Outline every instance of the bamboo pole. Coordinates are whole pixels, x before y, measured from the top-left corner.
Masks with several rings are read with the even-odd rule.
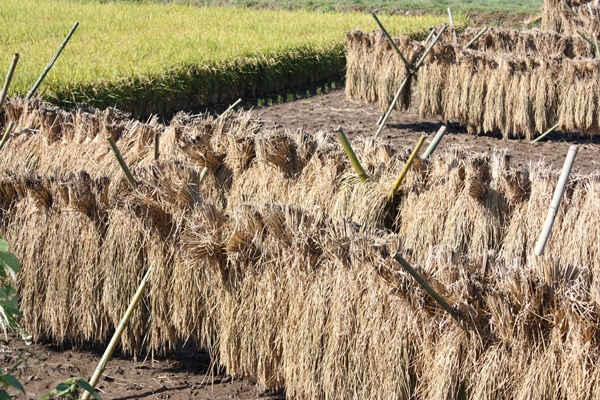
[[[405,78],[395,96],[391,104],[378,127],[378,129],[374,137],[375,139],[379,136],[391,114],[401,94],[412,75],[410,72]],[[418,61],[415,67],[414,72],[418,71],[427,56],[433,47],[441,37],[446,28],[445,24],[435,38]]]
[[[594,14],[592,8],[591,3],[587,3],[587,7],[589,11],[591,17],[594,17]]]
[[[538,256],[542,255],[548,239],[556,216],[560,205],[561,199],[564,193],[567,181],[576,155],[578,151],[578,146],[571,146],[569,150],[562,169],[551,203],[549,208],[548,213],[541,232],[537,243],[534,250],[534,254]]]
[[[455,308],[450,305],[442,296],[438,294],[420,274],[410,264],[410,263],[403,258],[399,252],[394,255],[394,259],[402,265],[402,266],[437,303],[457,321],[461,327],[465,328],[461,319],[459,311]]]
[[[433,152],[434,152],[438,145],[441,141],[447,130],[446,126],[442,125],[436,134],[434,138],[426,150],[423,154],[421,158],[424,160],[428,159]]]
[[[429,41],[433,36],[435,33],[435,29],[431,29],[431,30],[428,36],[425,41],[425,43],[429,42]]]
[[[447,10],[449,18],[449,22],[451,26],[455,26],[454,25],[453,15],[452,12],[450,8],[447,8]]]
[[[142,296],[150,276],[153,267],[149,267],[131,301],[116,330],[92,376],[89,382],[90,386],[94,389],[106,367],[106,366],[112,355],[130,319]],[[83,400],[89,400],[90,396],[90,392],[85,392],[83,396]]]
[[[0,142],[0,151],[1,151],[9,137],[10,133],[11,133],[13,128],[15,124],[12,120],[8,125],[6,130]]]
[[[600,58],[600,45],[599,45],[597,40],[595,38],[593,42],[580,31],[577,31],[578,34],[587,42],[595,48],[596,52],[596,57],[599,58]]]
[[[0,109],[1,109],[7,94],[9,86],[12,80],[19,58],[19,54],[17,53],[15,54],[14,54],[13,58],[5,79],[4,84],[0,93]]]
[[[463,51],[467,49],[485,33],[488,29],[488,27],[484,26],[473,39],[472,39],[463,47]]]
[[[417,144],[413,150],[409,158],[405,164],[400,174],[389,193],[387,197],[387,202],[390,203],[393,197],[398,190],[407,173],[423,143],[427,135],[422,135]]]
[[[154,137],[154,159],[156,162],[159,158],[159,138],[160,134],[157,132],[155,132]]]
[[[366,182],[368,180],[368,176],[361,165],[358,159],[341,127],[337,127],[336,132],[337,136],[341,143],[351,163],[362,182]]]
[[[562,0],[562,2],[567,9],[572,13],[575,14],[574,10],[572,8],[567,2],[566,0]]]
[[[224,112],[220,114],[217,118],[218,119],[225,115],[226,114],[236,106],[243,101],[242,100],[240,97],[239,99],[228,107]]]
[[[121,168],[124,172],[126,176],[129,183],[134,190],[136,189],[136,183],[134,178],[132,174],[116,144],[112,137],[108,137],[107,139],[112,149],[112,150],[116,157]]]
[[[68,42],[78,26],[80,22],[75,22],[71,30],[66,37],[59,47],[59,48],[42,73],[38,79],[30,90],[26,96],[26,100],[31,99],[48,73],[58,58]]]
[[[411,71],[411,65],[403,55],[392,38],[382,24],[375,13],[371,14],[377,23],[380,28],[383,32],[390,43],[402,60],[406,67],[408,71]]]
[[[537,138],[532,141],[531,143],[536,143],[545,137],[552,132],[556,130],[559,126],[559,124],[557,124],[555,125],[549,129],[544,133]]]

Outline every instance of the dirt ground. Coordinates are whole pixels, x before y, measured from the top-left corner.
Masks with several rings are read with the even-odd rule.
[[[101,396],[106,399],[283,399],[285,394],[265,392],[251,382],[234,380],[222,373],[210,374],[210,360],[207,354],[196,351],[193,344],[188,344],[167,358],[137,358],[117,354],[110,362],[98,387]],[[350,138],[373,135],[376,130],[376,122],[382,113],[376,108],[346,99],[342,88],[323,95],[253,110],[257,115],[264,119],[266,128],[295,130],[301,128],[310,132],[342,126]],[[50,391],[60,382],[75,376],[90,377],[102,354],[102,348],[76,348],[60,349],[47,344],[26,345],[14,338],[6,342],[0,340],[0,368],[11,368],[24,384],[30,398],[36,398]],[[569,146],[578,143],[579,149],[573,172],[586,173],[595,172],[600,150],[599,141],[556,133],[549,135],[548,140],[534,145],[527,141],[509,141],[494,137],[481,137],[469,135],[458,126],[450,125],[447,133],[437,151],[442,151],[452,146],[466,146],[474,151],[487,152],[496,147],[508,149],[512,156],[513,165],[542,161],[553,164],[555,168],[561,168]],[[423,133],[433,135],[441,127],[442,120],[434,119],[421,120],[413,109],[407,112],[394,112],[381,136],[398,147],[412,147]],[[15,398],[26,398],[21,395]]]

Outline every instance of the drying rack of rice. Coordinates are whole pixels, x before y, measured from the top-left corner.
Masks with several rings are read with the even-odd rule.
[[[562,131],[577,132],[591,136],[599,134],[597,96],[592,88],[600,75],[600,62],[593,58],[595,49],[582,38],[532,30],[521,32],[504,29],[491,29],[486,32],[468,49],[463,48],[479,31],[470,29],[458,37],[458,45],[448,37],[443,37],[427,56],[422,66],[415,74],[420,116],[440,115],[447,120],[457,121],[464,125],[470,133],[481,134],[500,131],[505,138],[534,138],[557,124]],[[354,32],[348,34],[348,70],[346,92],[349,97],[369,103],[377,103],[383,111],[387,109],[408,71],[380,31],[369,34]],[[398,38],[400,52],[411,54],[411,59],[417,58],[424,53],[424,46],[407,38]],[[396,107],[407,109],[410,105],[410,85],[407,86]],[[381,61],[384,50],[392,60],[386,64]]]
[[[168,126],[134,121],[114,111],[78,110],[66,112],[35,101],[12,100],[5,107],[4,118],[18,121],[18,127],[0,156],[0,213],[2,230],[23,265],[18,284],[26,328],[38,340],[107,342],[146,269],[153,268],[148,289],[123,338],[123,348],[131,353],[146,348],[165,352],[188,338],[207,351],[234,376],[253,379],[266,388],[285,389],[288,398],[518,399],[596,398],[600,384],[599,310],[600,224],[596,210],[600,200],[600,175],[580,176],[570,182],[544,256],[534,257],[531,250],[541,227],[559,173],[540,164],[514,168],[506,151],[478,155],[459,148],[416,163],[393,204],[382,202],[407,155],[381,142],[357,141],[353,143],[371,178],[366,185],[358,180],[330,134],[266,132],[249,113],[231,113],[219,118],[179,114]],[[432,301],[391,256],[401,252],[460,313],[465,323],[462,327]],[[104,136],[113,135],[139,186],[134,192],[128,185],[107,148]],[[160,136],[160,158],[154,161],[152,138]],[[199,185],[198,171],[206,165],[212,173]]]
[[[575,35],[581,32],[587,35],[591,38],[598,38],[600,31],[600,18],[598,2],[594,0],[545,0],[543,5],[542,22],[542,29],[555,31],[568,34]]]

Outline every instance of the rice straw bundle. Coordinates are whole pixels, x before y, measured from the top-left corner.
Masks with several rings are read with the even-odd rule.
[[[570,23],[571,11],[565,6],[565,2],[562,0],[544,0],[542,16],[542,29],[547,30],[551,30],[559,32],[568,32]],[[573,9],[591,2],[588,0],[566,0],[566,4]]]
[[[355,100],[363,101],[369,104],[377,104],[382,111],[386,111],[399,88],[401,83],[407,75],[406,67],[384,35],[382,31],[376,31],[367,34],[360,31],[347,32],[347,58],[346,91],[347,96]],[[406,36],[394,38],[395,43],[408,62],[413,65],[425,50],[422,45]],[[410,78],[409,84],[405,86],[397,106],[398,109],[408,109],[410,105],[411,91]]]
[[[561,34],[557,32],[532,29],[521,30],[502,28],[490,28],[468,48],[489,54],[505,54],[524,55],[539,57],[561,56],[571,59],[579,57],[590,58],[595,58],[595,49],[580,36]],[[467,28],[459,37],[459,46],[463,47],[480,32],[480,28]]]

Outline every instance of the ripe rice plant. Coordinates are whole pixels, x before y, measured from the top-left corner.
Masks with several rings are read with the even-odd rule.
[[[152,113],[171,113],[185,106],[203,106],[207,104],[232,102],[238,98],[257,97],[322,80],[341,77],[345,63],[343,42],[346,31],[358,28],[368,30],[376,28],[370,15],[355,13],[317,13],[304,10],[289,11],[255,10],[231,7],[198,7],[181,5],[126,2],[105,3],[47,0],[41,8],[36,0],[7,0],[0,3],[0,21],[12,28],[4,33],[0,48],[0,64],[8,65],[13,54],[18,51],[21,55],[19,73],[15,75],[13,89],[22,94],[29,89],[75,20],[82,24],[38,92],[45,98],[63,106],[86,102],[99,107],[116,106],[142,117]],[[442,23],[447,17],[426,15],[415,17],[381,17],[393,33],[420,37],[426,35],[428,26]],[[464,24],[465,18],[457,15],[456,24]]]

